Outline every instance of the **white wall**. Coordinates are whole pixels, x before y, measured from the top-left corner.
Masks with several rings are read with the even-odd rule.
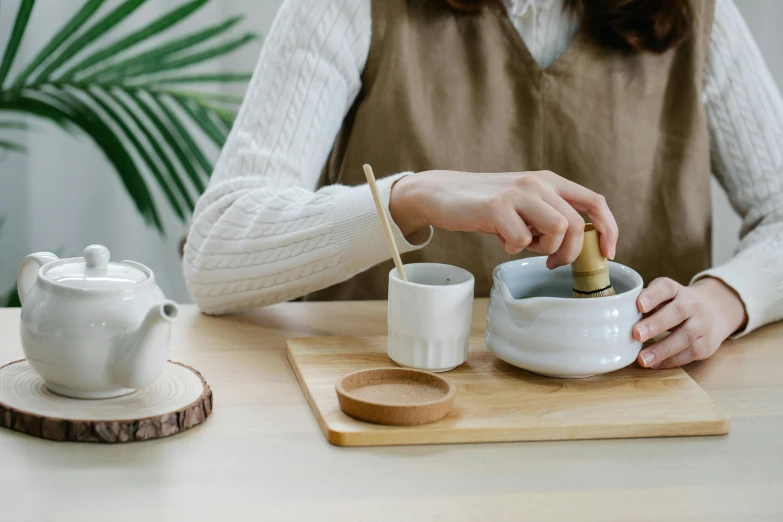
[[[124,258],[135,259],[152,267],[167,295],[182,302],[188,300],[176,247],[177,240],[186,229],[171,215],[163,214],[169,237],[164,238],[145,226],[126,194],[117,176],[93,144],[82,135],[68,135],[51,125],[36,120],[32,122],[38,130],[26,135],[30,154],[26,156],[11,154],[0,159],[0,213],[8,217],[0,236],[0,293],[14,283],[17,262],[28,252],[64,248],[66,255],[77,255],[86,244],[100,242],[109,246],[115,259]],[[779,85],[783,84],[783,0],[735,0],[750,26]],[[267,33],[281,0],[217,0],[193,17],[199,26],[236,14],[246,14],[243,30],[251,29],[263,34]],[[27,62],[80,3],[57,0],[40,0],[36,5],[31,22],[41,37],[23,41],[17,62]],[[714,261],[720,263],[731,255],[735,245],[739,223],[716,184],[713,197],[715,211],[714,242]],[[234,53],[219,65],[226,70],[252,70],[261,44],[254,44]],[[19,0],[7,0],[0,3],[0,41],[7,38]],[[136,17],[137,23],[170,9],[171,2],[155,0],[145,5]]]

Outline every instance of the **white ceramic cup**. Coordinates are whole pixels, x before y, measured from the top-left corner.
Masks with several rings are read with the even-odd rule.
[[[471,329],[474,288],[474,277],[469,271],[451,265],[428,263],[416,263],[403,266],[408,282],[399,278],[396,268],[391,270],[389,277],[388,323],[388,355],[397,365],[435,372],[444,372],[455,368],[467,360],[469,338]]]

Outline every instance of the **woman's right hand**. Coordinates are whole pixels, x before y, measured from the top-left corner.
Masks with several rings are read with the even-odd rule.
[[[407,238],[429,225],[445,230],[471,232],[483,232],[497,235],[508,254],[516,254],[525,249],[549,256],[546,265],[551,269],[572,263],[581,252],[584,230],[584,221],[579,212],[587,215],[600,235],[602,252],[609,260],[615,257],[618,228],[603,196],[548,171],[481,174],[452,171],[426,171],[400,178],[393,186],[389,206],[391,216]]]

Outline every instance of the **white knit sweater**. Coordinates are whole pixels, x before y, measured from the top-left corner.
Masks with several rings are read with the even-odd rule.
[[[205,313],[217,314],[288,300],[344,280],[388,258],[388,252],[368,187],[329,186],[315,191],[319,176],[346,114],[358,93],[371,39],[371,0],[288,0],[283,3],[264,46],[236,122],[225,145],[208,188],[197,204],[184,256],[184,273],[194,300]],[[718,0],[705,77],[704,96],[711,138],[713,171],[744,221],[741,244],[733,260],[706,272],[734,288],[744,301],[750,321],[742,334],[783,317],[783,101],[745,23],[731,0]],[[537,61],[546,67],[568,47],[575,33],[577,22],[561,10],[562,0],[506,0],[509,15]],[[391,186],[404,173],[379,180],[383,200],[388,203]],[[409,244],[395,226],[396,241],[403,252],[427,246]]]

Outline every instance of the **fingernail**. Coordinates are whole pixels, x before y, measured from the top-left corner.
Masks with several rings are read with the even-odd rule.
[[[641,309],[640,311],[644,313],[646,313],[648,309],[649,303],[649,299],[645,297],[641,297],[639,300],[639,305]]]
[[[616,246],[612,246],[610,249],[609,256],[607,257],[611,260],[614,260],[616,253]]]
[[[637,330],[639,334],[640,341],[644,342],[646,339],[648,331],[648,328],[644,325],[639,325],[637,326]]]
[[[646,367],[650,367],[654,361],[655,359],[654,354],[648,351],[644,352],[642,352],[641,356],[643,364]]]

